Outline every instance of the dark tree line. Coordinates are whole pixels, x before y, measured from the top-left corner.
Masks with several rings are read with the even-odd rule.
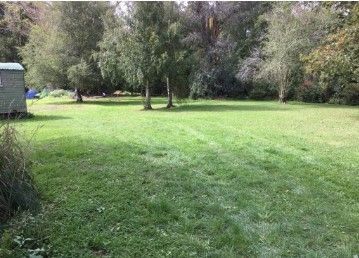
[[[144,108],[151,109],[151,95],[166,95],[168,99],[167,108],[173,107],[173,96],[199,98],[234,97],[261,99],[298,100],[312,102],[327,102],[349,104],[358,104],[359,98],[358,76],[359,4],[355,2],[191,2],[186,4],[174,2],[142,2],[124,3],[87,2],[28,3],[6,2],[0,4],[1,61],[20,61],[26,65],[26,82],[31,86],[41,88],[49,84],[55,87],[75,89],[80,102],[82,93],[112,92],[118,89],[140,92],[145,96]]]

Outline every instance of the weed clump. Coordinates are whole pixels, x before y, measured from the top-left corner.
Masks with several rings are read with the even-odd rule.
[[[68,96],[72,97],[73,95],[72,93],[66,90],[62,89],[57,89],[55,90],[54,90],[48,93],[48,96],[55,97],[55,98],[60,97]]]
[[[14,127],[8,123],[6,123],[0,127],[0,222],[4,222],[6,220],[19,210],[28,210],[33,211],[39,208],[39,203],[38,194],[33,181],[29,167],[29,163],[27,157],[27,153],[24,144],[21,143],[18,133]]]

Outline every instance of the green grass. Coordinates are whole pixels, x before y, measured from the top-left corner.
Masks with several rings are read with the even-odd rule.
[[[333,257],[352,257],[359,254],[359,109],[355,107],[315,104],[290,103],[283,105],[273,102],[235,101],[198,101],[184,103],[171,110],[164,109],[165,99],[155,98],[152,111],[142,111],[141,98],[124,98],[93,100],[79,105],[68,99],[48,98],[29,105],[29,111],[35,114],[35,118],[16,122],[19,130],[30,136],[36,131],[33,141],[33,172],[43,200],[43,212],[35,216],[20,216],[14,220],[11,233],[24,238],[32,238],[28,247],[14,250],[16,254],[43,247],[50,256],[74,257],[119,256],[225,257],[252,256],[271,257],[286,256]]]

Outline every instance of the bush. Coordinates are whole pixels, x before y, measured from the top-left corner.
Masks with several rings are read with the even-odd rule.
[[[259,100],[269,99],[273,99],[277,97],[278,93],[277,94],[277,89],[272,85],[267,83],[257,82],[259,83],[255,83],[253,87],[250,91],[249,94],[249,98]]]
[[[359,84],[355,83],[350,83],[352,84],[349,84],[340,91],[333,94],[330,99],[329,102],[331,104],[336,104],[355,105],[359,105]]]
[[[359,105],[359,83],[353,83],[349,84],[343,89],[342,96],[344,103],[348,105]]]
[[[23,144],[20,143],[17,131],[9,124],[7,123],[0,128],[0,222],[6,220],[18,210],[36,210],[39,206],[38,195],[30,173]]]
[[[44,98],[45,97],[50,96],[48,95],[52,92],[47,88],[46,87],[41,91],[40,95],[40,99]]]
[[[60,97],[67,96],[71,96],[71,93],[67,91],[62,89],[57,89],[59,90],[55,90],[49,93],[49,96],[54,97]]]
[[[325,102],[325,98],[323,90],[319,85],[309,84],[303,83],[297,88],[296,93],[296,99],[300,101],[314,103],[320,103]]]

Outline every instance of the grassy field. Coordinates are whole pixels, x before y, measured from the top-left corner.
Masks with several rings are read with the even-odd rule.
[[[82,104],[76,104],[72,100],[48,98],[29,105],[29,111],[35,114],[35,118],[16,122],[19,130],[30,136],[36,131],[33,141],[33,172],[42,197],[43,211],[35,216],[22,216],[14,219],[13,234],[21,238],[31,238],[31,248],[45,248],[45,252],[51,256],[76,257],[117,256],[227,257],[250,256],[271,257],[286,256],[333,257],[352,257],[359,253],[359,108],[330,105],[289,103],[284,105],[273,102],[235,101],[198,101],[182,103],[172,110],[163,109],[166,99],[154,99],[153,111],[141,111],[141,98],[121,98],[89,100]],[[17,254],[30,251],[23,247]]]

